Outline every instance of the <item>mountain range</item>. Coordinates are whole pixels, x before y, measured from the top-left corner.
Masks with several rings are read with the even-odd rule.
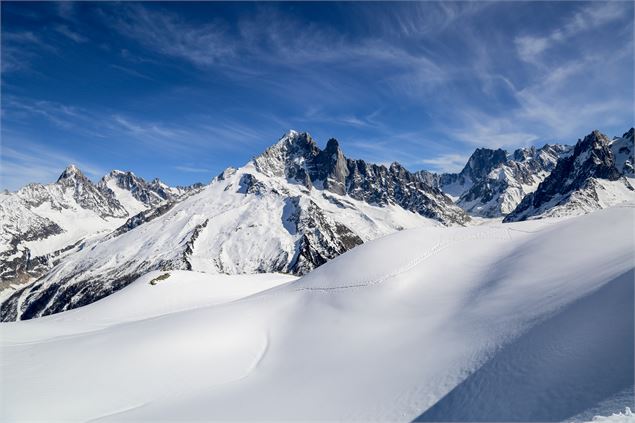
[[[500,218],[505,222],[578,215],[634,199],[633,128],[620,137],[610,139],[596,130],[578,141],[575,146],[553,145],[511,151],[477,148],[460,173],[411,172],[396,162],[387,167],[345,157],[336,139],[330,139],[322,150],[308,133],[288,132],[278,142],[240,168],[228,168],[206,185],[196,184],[185,187],[171,187],[156,179],[148,182],[130,172],[112,171],[95,184],[71,164],[52,185],[30,184],[13,193],[0,193],[0,294],[0,316],[3,321],[28,319],[72,309],[95,301],[117,291],[145,273],[155,270],[187,270],[223,274],[278,272],[302,275],[360,244],[409,227],[470,225],[482,218]]]

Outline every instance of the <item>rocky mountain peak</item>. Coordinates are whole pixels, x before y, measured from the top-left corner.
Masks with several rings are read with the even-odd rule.
[[[512,156],[513,160],[518,161],[525,161],[536,156],[536,151],[535,147],[531,146],[532,147],[524,148],[520,148],[514,151],[513,155]]]
[[[574,159],[573,166],[576,174],[581,174],[585,176],[595,176],[605,179],[614,180],[620,178],[620,173],[615,166],[615,159],[610,147],[611,142],[607,136],[596,130],[586,136],[576,144],[572,157]]]
[[[326,152],[333,153],[337,153],[339,150],[339,142],[334,138],[330,138],[327,143],[326,147],[324,151]]]
[[[170,187],[158,178],[155,178],[150,181],[149,185],[156,188],[167,189]]]
[[[63,185],[73,184],[77,181],[85,182],[89,180],[84,175],[76,165],[71,164],[65,168],[65,169],[60,175],[56,183],[65,184]]]
[[[306,132],[299,132],[292,130],[281,137],[279,141],[253,160],[255,167],[261,172],[269,176],[279,176],[298,181],[310,187],[310,181],[307,180],[307,175],[305,167],[305,162],[317,156],[320,151],[312,137]]]
[[[466,165],[461,173],[464,177],[468,177],[475,181],[482,179],[488,175],[491,171],[493,169],[499,165],[507,161],[507,155],[506,151],[499,148],[495,150],[487,148],[478,148],[470,157]]]
[[[610,139],[599,131],[594,129],[590,134],[586,135],[582,140],[578,142],[576,146],[576,150],[589,149],[587,148],[600,149],[605,145],[610,145]]]
[[[299,154],[303,156],[315,152],[318,148],[316,143],[309,133],[305,132],[298,132],[294,130],[289,130],[272,148],[289,154]]]
[[[617,169],[626,175],[633,177],[635,174],[635,156],[634,133],[634,129],[632,128],[624,134],[621,138],[615,138],[611,143],[610,147],[615,159]]]
[[[348,159],[342,151],[337,140],[333,138],[328,141],[326,146],[322,151],[309,134],[290,131],[275,144],[252,161],[258,171],[268,176],[282,177],[291,182],[301,184],[310,189],[316,187],[341,195],[348,195],[355,199],[378,205],[397,204],[406,209],[448,224],[453,223],[465,223],[470,219],[438,189],[427,184],[423,180],[396,163],[387,168],[382,165],[371,164],[361,160]]]

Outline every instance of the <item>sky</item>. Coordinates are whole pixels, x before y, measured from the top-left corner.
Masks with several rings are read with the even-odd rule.
[[[459,171],[476,147],[512,149],[549,142],[573,143],[596,128],[610,136],[621,135],[633,125],[634,6],[633,2],[517,2],[297,3],[43,2],[1,2],[1,105],[0,188],[14,190],[30,182],[52,183],[69,163],[74,163],[95,181],[112,169],[130,170],[147,179],[158,177],[173,186],[208,181],[228,166],[241,166],[275,142],[290,129],[309,132],[322,147],[334,136],[347,156],[384,164],[398,161],[411,170]]]

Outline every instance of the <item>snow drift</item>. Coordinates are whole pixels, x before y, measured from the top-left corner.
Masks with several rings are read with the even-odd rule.
[[[342,419],[407,421],[414,420],[560,420],[576,416],[633,386],[633,205],[627,205],[572,218],[465,227],[409,229],[356,247],[297,280],[265,276],[271,288],[257,293],[249,276],[200,275],[183,270],[150,284],[160,273],[148,274],[112,296],[82,308],[33,320],[0,324],[2,379],[1,419],[91,420]],[[156,305],[158,289],[180,293],[171,304]],[[617,408],[599,413],[608,416],[634,404],[612,403]],[[232,295],[218,294],[233,284],[237,287]]]

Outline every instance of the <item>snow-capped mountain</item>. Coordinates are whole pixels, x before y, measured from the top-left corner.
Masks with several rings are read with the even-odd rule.
[[[42,275],[63,257],[80,248],[82,243],[89,238],[102,236],[125,223],[128,218],[157,205],[162,201],[175,201],[193,190],[198,189],[201,184],[184,188],[171,188],[156,180],[149,184],[129,172],[112,171],[95,186],[75,165],[70,165],[62,173],[56,182],[51,184],[30,184],[13,193],[5,192],[0,197],[0,291],[13,283],[23,283]],[[121,179],[129,184],[113,182],[116,176],[123,175]],[[134,199],[140,198],[143,202]]]
[[[118,201],[103,194],[77,167],[70,165],[53,184],[30,184],[13,193],[4,193],[0,199],[0,225],[2,234],[0,240],[0,256],[2,288],[13,282],[24,282],[39,275],[50,266],[50,258],[59,256],[62,251],[89,235],[111,230],[123,223],[128,216],[128,212]]]
[[[633,171],[633,128],[622,137],[612,140],[596,130],[577,142],[572,154],[559,160],[554,170],[538,187],[535,192],[526,196],[511,214],[503,221],[508,222],[545,217],[553,217],[577,215],[604,208],[635,198],[635,183]]]
[[[240,169],[229,168],[204,188],[175,204],[170,203],[135,216],[124,225],[100,241],[69,256],[36,283],[15,293],[1,306],[2,320],[26,319],[73,308],[95,301],[121,288],[148,271],[181,269],[230,274],[272,272],[303,274],[361,243],[408,227],[464,223],[470,218],[438,189],[428,186],[396,163],[388,168],[345,158],[335,140],[330,140],[324,150],[320,150],[309,134],[291,131],[270,148]],[[112,179],[104,184],[113,188]]]
[[[558,144],[552,145],[547,144],[539,149],[533,147],[516,150],[511,154],[504,150],[480,148],[474,152],[461,172],[456,174],[443,174],[437,175],[425,171],[419,172],[419,177],[433,184],[456,200],[456,203],[470,215],[485,217],[496,217],[505,215],[511,212],[527,194],[534,191],[538,185],[554,168],[559,158],[567,155],[572,148]]]
[[[129,172],[112,171],[95,186],[74,167],[67,169],[54,187],[28,186],[25,193],[6,194],[0,206],[4,226],[14,228],[6,231],[4,261],[13,263],[7,274],[11,280],[27,280],[43,275],[37,282],[14,293],[0,306],[1,320],[27,319],[79,307],[111,294],[147,272],[155,270],[192,270],[214,274],[236,274],[278,272],[302,275],[362,243],[408,227],[465,224],[470,218],[459,206],[476,215],[488,217],[509,214],[506,221],[519,220],[541,216],[580,214],[630,199],[633,191],[633,130],[612,141],[596,131],[573,147],[557,145],[520,149],[510,154],[503,150],[477,149],[460,173],[439,175],[426,172],[411,173],[395,162],[387,167],[346,158],[334,138],[321,150],[308,133],[288,132],[274,145],[239,169],[228,168],[204,187],[171,188],[156,180],[149,183]],[[77,210],[67,221],[54,214],[41,212],[53,208]],[[67,222],[86,224],[87,232],[71,237]],[[43,192],[64,192],[67,198],[40,201]],[[76,213],[89,210],[102,226]]]

